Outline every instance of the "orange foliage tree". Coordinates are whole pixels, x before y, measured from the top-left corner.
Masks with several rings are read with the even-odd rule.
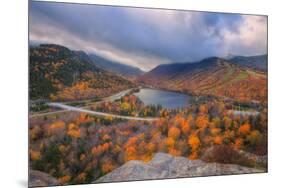
[[[238,130],[238,133],[242,135],[246,135],[250,133],[250,127],[251,129],[250,124],[246,123],[242,125],[241,125]]]
[[[172,126],[174,127],[169,128],[168,133],[168,137],[170,138],[174,138],[172,139],[177,140],[180,136],[180,129],[177,129],[179,128]]]
[[[199,113],[202,114],[207,114],[208,113],[208,109],[207,106],[202,104],[202,105],[199,106]]]
[[[166,144],[169,148],[173,148],[175,145],[175,140],[173,138],[169,137],[166,139]]]
[[[208,122],[208,117],[206,116],[201,115],[197,117],[196,122],[196,126],[202,131],[203,131],[207,128],[208,124],[209,120]]]
[[[201,143],[199,137],[195,134],[191,134],[193,135],[190,135],[188,139],[188,143],[192,149],[192,151],[196,151],[200,146]]]
[[[218,137],[217,135],[214,139],[214,143],[218,145],[222,144],[223,140],[223,137],[218,135]]]
[[[112,144],[111,141],[109,144],[108,142],[97,146],[94,146],[92,149],[92,154],[95,156],[99,156],[105,152],[109,151],[110,148]]]
[[[129,138],[127,142],[126,142],[124,146],[125,152],[125,158],[124,156],[125,161],[134,160],[138,159],[137,151],[136,148],[137,142],[139,138],[138,136],[134,136],[134,137]]]
[[[112,170],[116,168],[116,166],[115,162],[111,159],[107,157],[104,157],[102,160],[101,169],[103,174],[105,174],[112,171]]]
[[[49,134],[47,135],[57,134],[61,132],[65,127],[65,122],[61,121],[57,121],[53,123],[49,126],[47,133]]]
[[[63,176],[58,179],[61,185],[63,185],[71,180],[71,177],[68,175],[64,175],[66,176]]]
[[[244,140],[242,138],[238,138],[235,140],[234,147],[234,148],[239,150],[243,148],[243,146]]]

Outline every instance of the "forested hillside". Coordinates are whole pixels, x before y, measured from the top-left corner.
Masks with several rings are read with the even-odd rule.
[[[94,65],[90,58],[87,57],[87,54],[81,52],[72,51],[65,47],[53,44],[44,44],[37,47],[30,48],[30,95],[31,99],[42,99],[63,100],[61,101],[93,98],[111,94],[133,86],[133,83],[121,77],[106,71]]]
[[[196,95],[210,95],[228,97],[242,101],[259,101],[263,102],[267,100],[267,77],[265,73],[260,71],[240,66],[223,59],[214,57],[202,60],[201,62],[195,63],[184,63],[160,65],[149,72],[138,78],[140,82],[151,85],[155,87],[195,94]]]

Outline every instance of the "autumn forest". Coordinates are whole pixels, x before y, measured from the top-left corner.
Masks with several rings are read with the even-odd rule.
[[[115,176],[111,173],[135,161],[139,161],[145,165],[154,159],[155,155],[161,153],[167,154],[174,159],[188,160],[191,166],[186,168],[192,171],[192,165],[201,164],[218,164],[217,171],[221,174],[236,174],[254,172],[267,172],[268,121],[267,54],[257,55],[238,55],[224,56],[214,52],[210,56],[206,51],[204,57],[186,61],[171,60],[167,63],[156,63],[155,56],[163,53],[154,51],[150,61],[144,57],[134,56],[136,64],[129,64],[130,55],[135,54],[134,45],[145,45],[140,41],[132,45],[127,57],[123,57],[124,62],[103,57],[98,55],[98,50],[85,49],[75,43],[45,41],[44,34],[40,40],[35,37],[29,48],[29,154],[30,186],[66,185],[90,183],[96,183],[103,177],[111,177],[110,181],[115,181]],[[198,176],[215,175],[219,174],[206,173],[209,168],[204,168]],[[145,56],[145,51],[155,46],[147,43],[141,54]],[[186,56],[191,56],[196,53],[187,51],[192,49],[187,47]],[[111,53],[120,53],[117,49],[109,48]],[[112,34],[109,30],[107,34],[101,35],[101,39]],[[34,15],[37,3],[33,3]],[[162,51],[169,50],[173,53],[173,48],[168,48]],[[172,42],[168,44],[184,47]],[[149,35],[149,31],[145,30],[144,34]],[[195,49],[201,53],[204,49]],[[166,177],[179,177],[175,175]],[[38,23],[34,20],[34,26]],[[179,40],[176,36],[173,40]],[[118,43],[121,49],[122,45]]]

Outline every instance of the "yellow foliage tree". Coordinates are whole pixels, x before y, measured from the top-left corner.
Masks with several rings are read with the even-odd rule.
[[[41,157],[41,152],[39,151],[35,151],[31,149],[30,150],[30,156],[31,160],[35,161],[40,159]]]
[[[67,131],[67,135],[68,135],[73,138],[78,138],[81,136],[81,132],[80,129],[72,129]]]
[[[81,132],[80,129],[76,124],[72,123],[70,125],[69,123],[67,134],[68,135],[73,138],[79,138],[81,136]]]
[[[65,122],[61,121],[57,121],[53,123],[49,126],[48,131],[48,133],[49,135],[59,133],[59,131],[64,129],[65,127]]]

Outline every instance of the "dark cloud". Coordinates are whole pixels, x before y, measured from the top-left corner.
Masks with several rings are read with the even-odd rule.
[[[30,12],[30,36],[31,40],[46,42],[56,42],[76,49],[80,49],[95,53],[109,59],[113,59],[123,63],[135,65],[145,70],[150,69],[161,63],[175,62],[196,61],[209,56],[224,56],[230,53],[235,54],[248,55],[262,53],[266,52],[266,23],[260,21],[265,19],[264,17],[244,16],[236,14],[210,13],[200,12],[131,8],[90,5],[42,2],[32,1]],[[248,36],[251,29],[254,29],[252,36]],[[241,41],[246,39],[249,37],[249,42]]]

